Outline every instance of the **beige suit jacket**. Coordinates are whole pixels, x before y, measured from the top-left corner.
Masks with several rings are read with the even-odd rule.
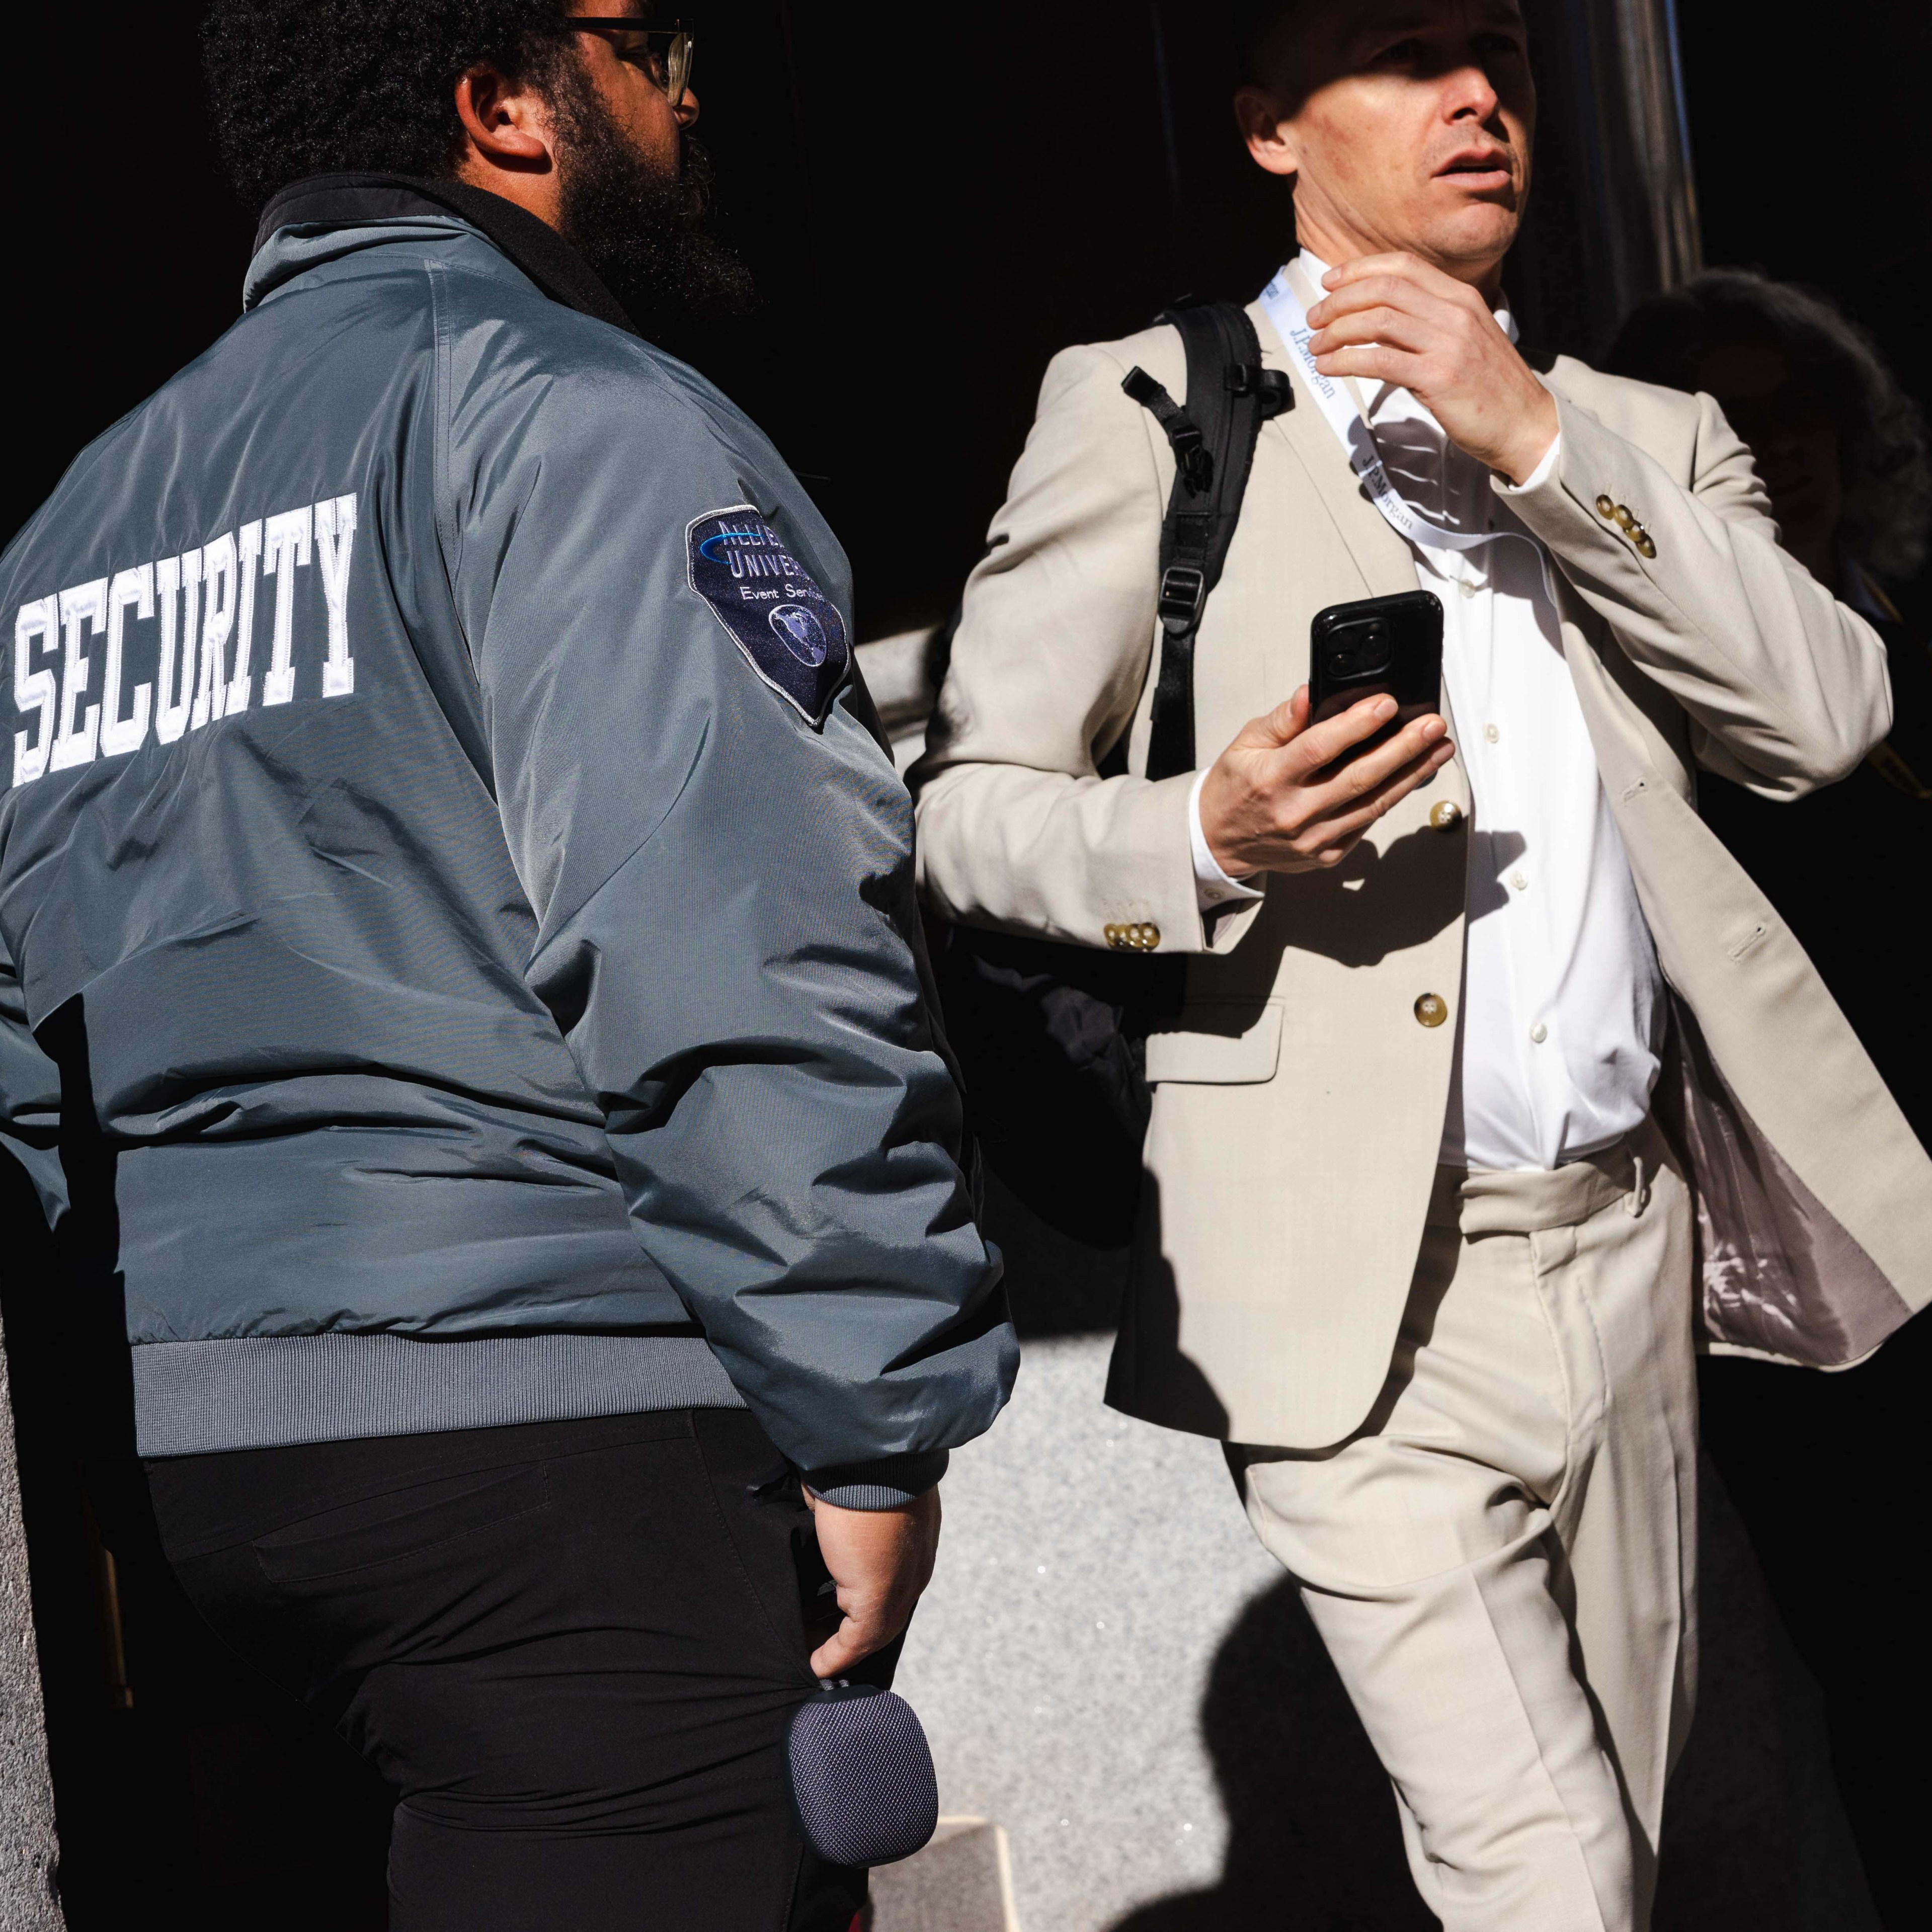
[[[1147,1046],[1154,1100],[1143,1204],[1109,1400],[1154,1421],[1245,1442],[1310,1448],[1338,1441],[1361,1423],[1384,1381],[1419,1246],[1442,1134],[1457,1027],[1418,1023],[1421,997],[1460,999],[1468,789],[1460,760],[1390,812],[1337,872],[1270,876],[1262,902],[1206,922],[1197,909],[1186,814],[1190,778],[1144,778],[1156,628],[1155,556],[1174,466],[1164,436],[1119,385],[1136,364],[1180,397],[1186,364],[1177,332],[1164,328],[1057,356],[986,558],[973,574],[927,754],[915,771],[923,891],[952,920],[1101,946],[1112,927],[1157,928],[1159,950],[1190,955],[1185,1012]],[[1797,941],[1696,813],[1697,766],[1786,799],[1843,776],[1890,727],[1890,695],[1880,640],[1782,550],[1748,452],[1711,400],[1604,376],[1565,358],[1545,379],[1559,405],[1562,452],[1547,482],[1509,503],[1557,562],[1565,654],[1673,1000],[1672,1043],[1655,1106],[1685,1159],[1699,1201],[1701,1330],[1710,1345],[1829,1366],[1858,1359],[1932,1294],[1932,1167]],[[1204,762],[1306,680],[1310,618],[1328,604],[1415,587],[1412,554],[1367,500],[1263,310],[1250,308],[1268,365],[1291,374],[1296,406],[1262,428],[1240,525],[1196,649],[1197,743]],[[1597,505],[1627,505],[1655,546],[1648,558]],[[1101,778],[1096,763],[1125,734],[1130,776]],[[1446,832],[1430,815],[1444,799],[1464,809]]]

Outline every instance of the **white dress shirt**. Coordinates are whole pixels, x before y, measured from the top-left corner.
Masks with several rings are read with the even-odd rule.
[[[1494,1169],[1548,1169],[1616,1142],[1645,1119],[1658,1070],[1664,1010],[1662,976],[1566,663],[1544,552],[1526,535],[1460,551],[1412,545],[1418,583],[1444,606],[1444,676],[1454,733],[1471,787],[1464,979],[1456,1060],[1440,1158],[1444,1165]],[[1554,487],[1558,443],[1521,487],[1512,487],[1451,443],[1429,411],[1406,389],[1358,382],[1350,384],[1391,480],[1416,512],[1448,531],[1522,530],[1508,505],[1510,497]],[[1190,808],[1191,838],[1201,905],[1206,910],[1258,896],[1216,863],[1202,830],[1198,802],[1204,771],[1196,781]],[[1327,266],[1304,250],[1297,266],[1317,293]],[[1497,320],[1514,340],[1514,320],[1501,309]]]

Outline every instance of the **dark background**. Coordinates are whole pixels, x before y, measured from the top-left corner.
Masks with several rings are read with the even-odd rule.
[[[747,0],[708,8],[694,80],[720,180],[722,226],[757,271],[764,305],[752,319],[676,345],[764,424],[815,492],[854,559],[862,638],[942,616],[1000,499],[1048,358],[1059,346],[1136,329],[1176,293],[1251,296],[1286,251],[1292,220],[1282,188],[1249,164],[1232,131],[1226,0],[992,0],[945,12],[838,0]],[[224,184],[202,126],[192,0],[94,11],[83,26],[47,30],[12,99],[22,136],[10,195],[12,354],[0,532],[16,528],[85,442],[211,342],[234,317],[253,223]],[[1924,316],[1932,282],[1932,134],[1922,95],[1932,63],[1932,10],[1918,4],[1863,4],[1787,36],[1736,0],[1679,0],[1682,49],[1706,256],[1822,285],[1870,326],[1918,396],[1932,387]],[[1552,348],[1600,350],[1618,319],[1588,307],[1587,185],[1567,145],[1579,77],[1547,32],[1537,54],[1546,107],[1539,195],[1512,280],[1526,326]],[[1532,17],[1574,11],[1582,0],[1532,0]]]
[[[722,224],[758,275],[764,306],[749,320],[675,344],[765,424],[820,500],[855,561],[862,638],[936,620],[950,608],[1023,439],[1045,362],[1058,346],[1136,329],[1176,293],[1251,296],[1291,245],[1292,215],[1280,187],[1251,168],[1232,133],[1226,0],[992,0],[948,12],[814,0],[747,0],[708,8],[695,78],[720,182]],[[201,1924],[259,1924],[266,1882],[283,1926],[380,1924],[384,1799],[353,1763],[304,1741],[194,1624],[115,1492],[116,1478],[70,1451],[74,1406],[41,1372],[60,1352],[57,1259],[28,1246],[38,1216],[0,1173],[5,1299],[73,1925],[123,1924],[143,1902],[194,1898]],[[7,235],[8,332],[0,534],[16,528],[85,442],[208,345],[235,318],[254,221],[222,182],[206,134],[196,69],[196,0],[157,0],[75,14],[16,38]],[[1932,394],[1932,131],[1921,98],[1932,69],[1932,13],[1921,0],[1844,7],[1786,36],[1736,0],[1678,0],[1705,256],[1820,285],[1870,327],[1916,395]],[[1526,327],[1551,348],[1600,350],[1619,320],[1598,300],[1587,176],[1572,119],[1588,79],[1546,35],[1538,57],[1545,104],[1539,195],[1510,281]],[[98,1516],[117,1545],[121,1633],[114,1641]],[[1531,0],[1532,18],[1578,17],[1591,0]],[[1922,583],[1904,597],[1922,626],[1930,604]]]

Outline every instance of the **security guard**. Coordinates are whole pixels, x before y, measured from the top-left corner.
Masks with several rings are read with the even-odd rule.
[[[60,1218],[81,1172],[108,1176],[141,1450],[167,1552],[193,1600],[230,1645],[336,1726],[396,1789],[392,1925],[425,1928],[845,1927],[863,1900],[863,1876],[818,1864],[793,1821],[783,1740],[813,1682],[887,1655],[931,1570],[946,1451],[988,1426],[1011,1386],[1015,1344],[959,1168],[960,1108],[928,1008],[912,890],[910,809],[853,669],[847,565],[836,541],[770,444],[722,395],[647,343],[568,240],[631,175],[633,208],[676,208],[692,41],[635,14],[595,21],[490,0],[235,0],[214,10],[212,92],[248,179],[293,181],[268,204],[238,322],[208,352],[89,447],[0,561],[14,638],[0,807],[0,1126]]]

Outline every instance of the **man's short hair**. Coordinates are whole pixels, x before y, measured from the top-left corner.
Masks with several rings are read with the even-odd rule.
[[[279,187],[318,172],[371,171],[436,177],[449,173],[460,148],[461,128],[454,105],[454,82],[466,70],[486,62],[512,77],[542,81],[561,58],[566,37],[558,28],[565,0],[214,0],[203,28],[204,68],[216,140],[236,190],[249,207],[259,208]]]
[[[1234,17],[1236,50],[1241,81],[1258,86],[1282,90],[1292,86],[1298,69],[1297,55],[1300,36],[1312,18],[1322,10],[1324,0],[1235,0]]]

